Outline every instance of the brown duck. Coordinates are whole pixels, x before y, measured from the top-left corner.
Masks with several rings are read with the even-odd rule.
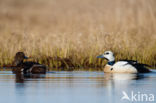
[[[13,63],[15,66],[16,67],[12,69],[13,73],[21,73],[28,74],[26,73],[39,74],[45,74],[47,69],[48,68],[44,65],[34,62],[29,62],[31,61],[27,62],[24,62],[24,59],[28,59],[28,56],[27,58],[23,52],[17,52],[14,58],[14,62]]]

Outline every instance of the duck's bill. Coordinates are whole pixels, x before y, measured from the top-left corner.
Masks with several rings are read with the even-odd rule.
[[[24,59],[28,59],[27,55],[26,57],[25,55]]]
[[[104,55],[100,55],[98,56],[96,57],[98,58],[105,58]]]

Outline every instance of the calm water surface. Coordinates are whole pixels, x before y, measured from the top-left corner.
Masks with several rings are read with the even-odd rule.
[[[0,103],[131,103],[131,101],[127,100],[120,100],[123,96],[123,91],[127,93],[127,94],[130,98],[132,92],[138,95],[136,96],[137,101],[133,101],[134,103],[138,101],[140,99],[138,97],[145,93],[149,96],[149,94],[154,94],[152,95],[156,96],[156,71],[151,72],[153,73],[141,74],[106,74],[102,72],[88,72],[84,71],[64,72],[65,71],[57,72],[49,72],[45,75],[25,75],[27,76],[11,74],[13,73],[10,71],[0,71]],[[144,98],[144,100],[140,102],[142,103],[147,103],[146,98]],[[156,97],[155,100],[153,103],[156,103]]]

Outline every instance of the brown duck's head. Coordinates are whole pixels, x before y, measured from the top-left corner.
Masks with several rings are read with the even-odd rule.
[[[21,62],[22,64],[24,59],[28,59],[28,56],[27,58],[23,52],[17,52],[14,58],[14,60],[13,64],[17,66],[21,64]]]

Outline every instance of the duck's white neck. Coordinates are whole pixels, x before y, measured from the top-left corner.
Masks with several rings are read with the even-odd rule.
[[[112,62],[115,61],[115,57],[113,56],[111,56],[107,58],[108,60],[108,62]]]
[[[115,64],[115,58],[112,54],[112,56],[110,56],[106,59],[108,60],[108,65],[112,65],[111,66]]]

